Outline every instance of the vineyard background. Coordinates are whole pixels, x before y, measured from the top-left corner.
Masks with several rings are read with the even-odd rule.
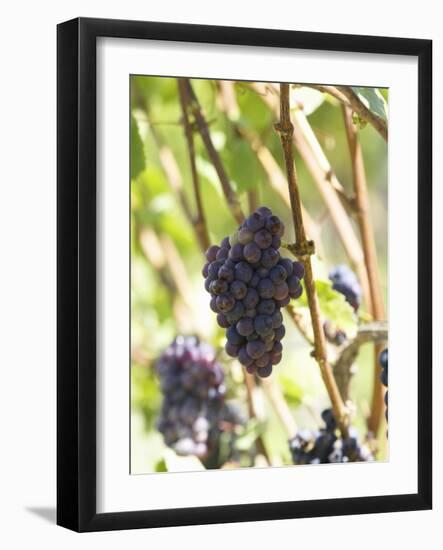
[[[131,467],[132,473],[201,469],[201,462],[194,457],[178,457],[165,445],[156,427],[162,397],[154,367],[156,359],[178,334],[197,334],[216,348],[226,376],[229,399],[248,416],[248,395],[242,367],[223,352],[224,331],[217,327],[201,275],[204,260],[195,221],[197,212],[188,146],[184,131],[183,116],[176,79],[136,76],[131,79]],[[280,138],[274,127],[279,115],[271,107],[278,98],[278,87],[272,84],[232,83],[192,79],[191,84],[209,128],[210,138],[243,210],[247,214],[257,205],[267,205],[286,223],[285,241],[295,242]],[[257,417],[248,420],[237,442],[246,451],[255,445],[258,437],[263,441],[271,466],[291,465],[287,430],[273,396],[276,387],[298,428],[317,428],[321,423],[320,414],[330,403],[315,361],[310,355],[312,348],[291,320],[285,319],[287,329],[282,361],[274,370],[271,387],[257,382],[254,391]],[[306,139],[320,172],[327,176],[327,184],[345,212],[354,233],[360,239],[352,198],[354,178],[341,101],[329,93],[305,86],[292,85],[290,95],[293,121]],[[308,235],[315,240],[317,253],[313,261],[322,314],[352,335],[357,331],[357,318],[342,296],[331,289],[327,274],[333,266],[343,263],[351,265],[331,215],[319,190],[315,174],[302,146],[294,150],[302,203],[310,217],[305,219]],[[352,112],[363,154],[383,299],[386,308],[387,298],[387,143],[374,126],[357,113]],[[217,243],[235,231],[238,225],[229,206],[211,155],[194,127],[195,160],[210,243]],[[354,408],[352,423],[363,438],[367,431],[367,418],[370,414],[374,380],[374,346],[367,344],[360,348],[350,392]],[[383,118],[388,91],[368,89],[358,92],[375,116]],[[378,460],[387,458],[386,425],[382,420],[377,433]],[[305,294],[294,305],[304,327],[310,328]],[[258,449],[251,464],[248,460],[235,466],[266,466],[267,462]],[[368,305],[364,301],[359,311],[360,324],[372,321]],[[333,357],[337,350],[330,345],[327,352]],[[330,164],[331,171],[325,166],[323,154]]]

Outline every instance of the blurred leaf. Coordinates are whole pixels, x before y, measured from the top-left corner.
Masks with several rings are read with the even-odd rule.
[[[290,405],[298,406],[302,402],[303,394],[302,388],[292,379],[282,374],[278,377],[281,384],[285,398]]]
[[[233,185],[238,193],[241,193],[255,188],[260,180],[262,173],[259,164],[255,155],[248,144],[242,139],[231,139],[228,147],[223,150],[222,159],[227,167],[229,167]]]
[[[131,116],[131,179],[136,179],[139,174],[144,170],[145,164],[145,160],[143,146],[136,120],[135,120],[134,116]]]
[[[166,462],[164,458],[162,458],[156,463],[155,468],[155,472],[167,472],[167,466]]]
[[[321,314],[326,318],[347,332],[350,338],[356,332],[357,322],[353,308],[348,304],[342,294],[333,290],[331,281],[327,280],[316,279],[315,284],[320,306]],[[298,301],[299,306],[307,306],[306,290]]]
[[[388,111],[387,113],[387,105],[386,101],[383,96],[377,88],[361,87],[352,87],[352,90],[358,95],[359,99],[363,102],[365,106],[378,116],[387,122]]]
[[[243,433],[236,439],[236,448],[240,451],[249,451],[256,440],[263,432],[263,426],[256,421],[255,419],[251,419],[247,424],[245,428]]]

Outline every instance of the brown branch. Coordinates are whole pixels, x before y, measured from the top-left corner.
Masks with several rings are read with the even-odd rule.
[[[314,336],[314,355],[320,369],[325,386],[331,401],[333,412],[344,438],[347,436],[349,419],[347,411],[340,394],[327,358],[326,343],[321,320],[319,304],[314,281],[311,260],[311,256],[314,252],[314,243],[307,240],[302,216],[301,203],[292,149],[292,142],[294,129],[290,115],[289,84],[280,84],[280,120],[275,126],[280,135],[284,156],[291,202],[294,227],[295,231],[297,256],[304,265],[305,273],[304,278]]]
[[[357,129],[352,120],[352,110],[348,107],[343,107],[343,114],[352,164],[353,180],[357,210],[357,219],[361,236],[371,298],[371,306],[370,313],[376,321],[386,320],[386,316],[381,288],[374,231],[370,215],[368,194],[362,150],[358,138]],[[383,400],[383,389],[380,381],[378,356],[383,346],[382,343],[375,346],[374,369],[374,379],[371,412],[368,422],[368,427],[375,435],[378,431],[384,407]]]
[[[334,375],[342,397],[345,403],[349,400],[349,387],[352,375],[352,367],[362,345],[368,342],[380,343],[387,340],[388,336],[388,330],[387,323],[382,321],[367,324],[360,327],[357,334],[353,340],[345,345],[342,349],[339,356],[335,362],[333,369]],[[380,369],[378,366],[377,373],[378,379],[380,376]]]
[[[314,341],[312,337],[307,328],[303,322],[302,315],[300,315],[292,304],[289,304],[285,309],[297,328],[300,333],[309,345],[314,346]]]
[[[264,144],[257,134],[238,123],[239,113],[239,108],[236,101],[234,83],[231,81],[219,81],[220,92],[219,97],[220,109],[225,112],[233,127],[236,134],[246,142],[255,154],[265,172],[272,187],[289,210],[291,207],[286,178],[279,165],[270,151]],[[320,256],[322,256],[323,247],[321,240],[321,231],[319,226],[302,204],[304,222],[307,232],[316,242],[316,246]]]
[[[244,372],[247,398],[249,418],[258,418],[257,410],[255,400],[256,384],[254,375],[248,374],[250,373]],[[256,440],[257,449],[265,458],[269,465],[271,464],[270,458],[262,437],[258,436]]]
[[[327,93],[342,103],[346,105],[350,105],[348,100],[345,95],[338,90],[335,86],[324,85],[314,84],[303,84],[303,86],[309,87],[317,90],[323,93]]]
[[[262,380],[262,384],[266,394],[275,412],[287,434],[288,438],[293,438],[297,431],[297,425],[290,409],[286,401],[279,385],[273,377]]]
[[[351,87],[345,86],[337,86],[338,91],[344,95],[348,101],[351,109],[363,119],[369,122],[377,131],[381,135],[386,142],[388,138],[388,129],[385,120],[373,113],[360,99],[357,94],[353,91]]]
[[[323,199],[351,264],[356,272],[361,284],[366,306],[370,308],[370,297],[368,281],[362,249],[350,220],[336,192],[336,186],[332,185],[331,181],[338,181],[329,163],[304,114],[299,110],[295,112],[294,121],[293,142],[310,173],[319,192]],[[279,110],[276,85],[262,85],[254,82],[251,87],[277,116]]]
[[[190,99],[187,93],[187,88],[183,79],[177,79],[180,102],[182,111],[184,131],[187,143],[195,200],[197,212],[197,216],[194,223],[195,228],[201,247],[204,251],[208,249],[210,245],[207,226],[202,201],[200,183],[196,164],[194,140],[193,130],[189,120],[188,112]]]
[[[202,112],[201,107],[190,83],[189,79],[182,79],[185,86],[191,102],[190,105],[194,119],[202,140],[205,146],[208,155],[218,175],[224,194],[232,213],[238,224],[242,224],[245,218],[238,198],[232,187],[222,162],[219,154],[213,144],[210,134],[207,122]]]
[[[342,103],[342,106],[351,108],[359,117],[370,123],[383,138],[386,142],[388,137],[388,131],[386,122],[380,117],[374,113],[363,103],[355,92],[348,86],[333,86],[313,84],[303,84],[304,86],[312,88],[324,93],[327,93]]]

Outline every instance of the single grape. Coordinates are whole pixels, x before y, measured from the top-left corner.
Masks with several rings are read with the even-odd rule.
[[[252,242],[244,246],[243,254],[245,259],[245,260],[252,264],[253,263],[259,262],[261,258],[261,251],[259,247],[256,243],[257,242]]]
[[[217,254],[220,249],[220,247],[216,245],[211,245],[207,250],[205,254],[206,258],[208,262],[214,262]]]
[[[254,323],[252,319],[247,317],[244,317],[237,322],[236,326],[237,332],[241,335],[246,337],[247,336],[251,335],[254,331]]]
[[[240,300],[244,298],[246,296],[247,292],[247,287],[245,283],[240,280],[236,280],[231,283],[229,288],[230,292],[235,298],[235,299]]]
[[[246,346],[246,350],[249,356],[254,359],[258,359],[260,357],[265,353],[265,344],[260,340],[252,340],[254,341],[249,341]]]
[[[261,229],[255,233],[254,241],[258,246],[261,249],[266,249],[271,245],[272,241],[272,236],[270,232],[265,229]]]
[[[268,299],[273,297],[275,292],[275,287],[270,278],[265,278],[261,280],[260,281],[257,287],[257,289],[258,293],[261,298]]]

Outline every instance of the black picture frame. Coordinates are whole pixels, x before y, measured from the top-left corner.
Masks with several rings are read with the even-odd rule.
[[[150,22],[79,18],[59,24],[57,34],[58,59],[57,64],[57,196],[57,318],[57,524],[78,531],[92,531],[327,516],[431,509],[432,502],[432,218],[432,44],[430,40],[336,34]],[[106,37],[254,46],[415,56],[418,60],[418,316],[418,487],[416,494],[220,506],[111,513],[96,513],[96,252],[96,41],[97,37]]]

